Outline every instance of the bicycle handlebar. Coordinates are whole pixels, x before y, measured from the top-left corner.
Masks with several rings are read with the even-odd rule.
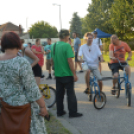
[[[118,61],[120,65],[120,66],[124,67],[121,63],[119,59],[118,58],[114,58],[117,60],[118,60]],[[128,58],[126,61],[127,65],[128,63]]]

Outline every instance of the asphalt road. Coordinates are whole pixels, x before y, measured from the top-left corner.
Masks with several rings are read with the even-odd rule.
[[[83,93],[85,89],[84,73],[77,73],[79,79],[75,84],[75,90],[77,98],[78,104],[78,111],[82,113],[83,113],[83,117],[70,119],[67,114],[62,117],[64,119],[72,126],[76,128],[81,134],[114,134],[134,134],[134,93],[132,96],[132,103],[131,107],[127,107],[126,103],[125,92],[121,90],[121,94],[119,99],[117,99],[113,96],[112,96],[110,92],[112,85],[112,81],[104,81],[103,84],[103,90],[105,93],[107,98],[107,102],[105,106],[102,110],[98,110],[94,108],[93,103],[88,101],[88,96]],[[108,68],[106,63],[103,63],[103,69],[102,73],[103,77],[107,77],[111,76],[111,72]],[[45,80],[45,84],[46,83],[54,87],[55,87],[55,81],[54,79],[52,80]],[[134,80],[134,68],[132,68],[131,80],[132,86],[134,86],[133,82]],[[64,101],[65,99],[64,105],[65,103],[65,110],[68,112],[67,104],[66,99],[66,95]],[[56,110],[55,106],[50,110],[53,110],[56,114]],[[45,70],[45,74],[47,77],[47,73]],[[133,87],[132,92],[134,91],[134,87]],[[119,73],[122,75],[122,72]]]

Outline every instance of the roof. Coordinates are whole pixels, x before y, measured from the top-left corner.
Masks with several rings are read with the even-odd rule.
[[[9,22],[7,23],[6,23],[2,25],[0,25],[0,31],[19,31],[19,26],[17,26],[10,22]]]

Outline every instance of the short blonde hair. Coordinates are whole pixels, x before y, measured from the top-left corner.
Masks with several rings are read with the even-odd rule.
[[[86,36],[86,37],[91,36],[93,37],[93,34],[89,32],[88,32]]]

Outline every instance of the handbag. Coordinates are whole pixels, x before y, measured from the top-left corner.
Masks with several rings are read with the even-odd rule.
[[[0,121],[0,134],[30,134],[30,130],[31,116],[31,104],[29,103],[22,106],[12,106],[8,104],[1,99],[0,98],[1,102],[0,101],[1,106]]]

